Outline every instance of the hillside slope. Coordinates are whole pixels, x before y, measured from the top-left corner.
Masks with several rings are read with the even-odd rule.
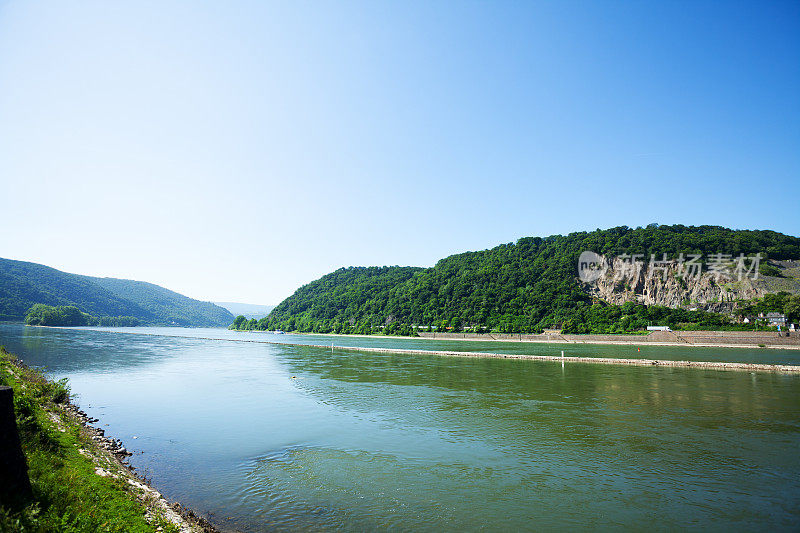
[[[303,286],[280,304],[259,325],[262,329],[335,330],[337,324],[348,324],[358,330],[360,325],[461,323],[517,332],[537,331],[577,320],[598,301],[620,304],[626,301],[665,305],[689,303],[705,304],[718,297],[719,291],[694,291],[688,284],[674,283],[671,290],[687,292],[654,301],[644,301],[644,285],[606,284],[599,288],[578,280],[578,258],[584,250],[594,251],[613,263],[613,256],[624,254],[676,258],[681,254],[701,254],[706,260],[714,253],[733,256],[762,254],[762,262],[800,259],[800,239],[771,231],[732,230],[715,226],[652,226],[634,229],[623,227],[539,238],[525,238],[487,250],[454,255],[441,260],[432,268],[397,267],[343,268]],[[726,294],[728,299],[749,298],[765,292],[770,280],[780,280],[777,276],[767,277],[762,272],[763,291],[751,284],[738,288],[729,284]],[[783,283],[790,292],[798,289],[797,283]],[[697,295],[707,295],[706,300],[698,302]],[[707,283],[707,277],[697,282]]]
[[[156,285],[144,282],[111,278],[98,278],[67,273],[39,264],[0,258],[0,320],[21,321],[32,305],[39,303],[56,306],[61,305],[74,305],[82,311],[98,317],[113,316],[130,316],[138,318],[144,323],[154,325],[223,326],[230,323],[233,317],[228,311],[209,302],[198,301]]]

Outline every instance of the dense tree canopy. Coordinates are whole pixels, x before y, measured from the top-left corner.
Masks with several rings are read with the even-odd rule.
[[[141,322],[136,318],[127,316],[109,317],[95,317],[80,311],[76,306],[50,306],[43,304],[35,304],[28,312],[25,319],[25,323],[29,325],[52,326],[108,326],[119,327],[138,326]]]
[[[227,326],[234,316],[225,309],[208,302],[198,301],[150,283],[112,278],[99,278],[66,273],[40,264],[4,259],[0,259],[0,320],[21,321],[33,304],[46,304],[52,306],[73,306],[94,316],[133,316],[143,324],[195,326]]]
[[[752,301],[747,304],[740,307],[736,312],[741,316],[750,316],[754,317],[772,312],[784,313],[790,322],[795,322],[800,320],[800,295],[791,295],[786,292],[780,292],[775,294],[767,294],[763,298]]]
[[[583,250],[591,250],[604,255],[637,254],[676,257],[680,254],[723,254],[752,256],[760,252],[765,259],[800,259],[800,239],[771,231],[742,231],[713,226],[690,227],[681,225],[663,226],[653,224],[645,228],[622,227],[541,238],[531,237],[483,251],[462,253],[442,259],[432,268],[400,267],[356,267],[342,268],[300,288],[275,308],[269,316],[255,323],[240,323],[240,329],[273,329],[326,332],[370,333],[379,328],[395,331],[415,325],[443,328],[486,328],[503,332],[537,332],[550,327],[564,327],[566,331],[599,332],[637,329],[651,323],[677,324],[691,322],[722,326],[720,316],[709,313],[639,306],[627,308],[593,301],[577,281],[577,258]]]

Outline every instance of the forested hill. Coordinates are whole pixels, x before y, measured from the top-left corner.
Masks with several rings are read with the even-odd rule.
[[[0,258],[0,321],[22,321],[33,304],[45,304],[53,306],[74,306],[84,312],[97,317],[109,317],[128,316],[138,318],[143,324],[154,325],[209,326],[227,326],[233,319],[233,315],[225,309],[208,302],[198,301],[156,285],[144,282],[111,278],[99,278],[67,273],[39,264]]]
[[[269,316],[258,323],[258,328],[309,331],[369,331],[371,327],[389,325],[473,325],[503,331],[536,331],[582,319],[587,309],[592,308],[593,299],[577,277],[577,260],[582,251],[589,250],[608,256],[626,253],[675,257],[679,254],[723,254],[752,256],[760,252],[765,259],[800,259],[800,239],[771,231],[732,230],[714,226],[687,227],[682,225],[660,226],[654,224],[644,228],[622,227],[546,237],[530,237],[482,251],[462,253],[442,259],[432,268],[398,267],[358,267],[342,268],[302,287],[276,307]]]

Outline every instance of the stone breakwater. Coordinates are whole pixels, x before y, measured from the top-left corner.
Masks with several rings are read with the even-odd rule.
[[[468,352],[433,350],[417,350],[393,348],[367,347],[353,347],[329,345],[294,343],[264,340],[244,339],[226,339],[220,338],[170,335],[140,332],[124,332],[126,334],[233,342],[316,348],[331,350],[373,353],[382,353],[403,354],[415,356],[422,355],[495,358],[529,360],[550,362],[603,364],[614,365],[705,369],[712,370],[731,370],[757,372],[774,372],[800,375],[800,365],[788,365],[753,363],[688,361],[682,360],[665,360],[622,358],[603,358],[572,356],[558,356],[523,354],[508,354],[488,352]]]
[[[558,356],[515,354],[506,354],[486,352],[471,352],[393,349],[368,347],[361,348],[345,347],[331,347],[341,350],[365,352],[394,353],[400,353],[412,355],[429,355],[467,357],[481,357],[531,360],[542,361],[602,364],[659,367],[682,367],[721,370],[735,370],[790,373],[800,374],[800,366],[794,365],[781,365],[750,363],[688,361],[668,360],[582,357],[578,356]],[[322,344],[314,347],[328,348]],[[297,346],[310,346],[297,344]]]
[[[132,455],[124,446],[121,440],[116,438],[106,436],[104,429],[96,427],[92,424],[99,422],[99,419],[90,417],[78,407],[70,402],[68,402],[61,407],[71,415],[78,422],[82,425],[89,436],[99,447],[104,449],[114,456],[121,463],[128,469],[133,470],[133,467],[126,462],[126,458]]]

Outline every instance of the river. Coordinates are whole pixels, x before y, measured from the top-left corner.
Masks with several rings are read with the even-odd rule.
[[[573,364],[521,360],[364,353],[304,346],[233,342],[238,339],[414,349],[437,349],[557,355],[564,348],[572,355],[799,364],[800,351],[711,348],[564,345],[278,335],[181,328],[59,329],[2,325],[0,343],[32,365],[43,367],[54,378],[68,377],[77,402],[110,435],[120,438],[134,454],[129,461],[167,496],[208,516],[218,527],[245,531],[314,530],[478,531],[591,529],[797,529],[800,525],[800,376],[774,373]]]

